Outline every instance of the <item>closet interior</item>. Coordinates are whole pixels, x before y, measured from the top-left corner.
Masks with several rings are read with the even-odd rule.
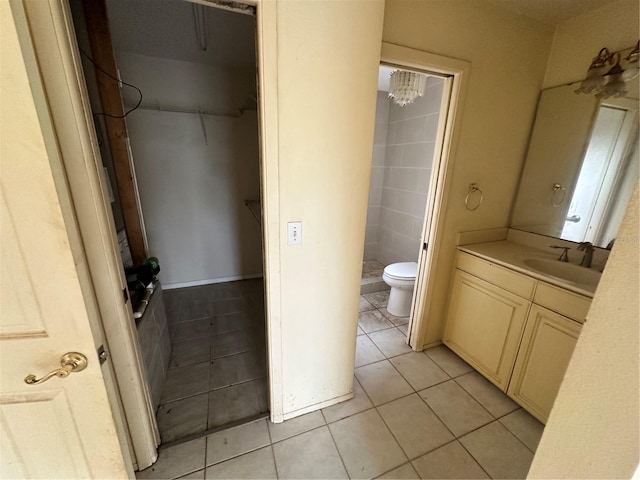
[[[152,0],[93,2],[70,1],[111,205],[132,305],[152,405],[155,410],[162,443],[172,442],[268,414],[261,216],[255,36],[255,14],[251,7],[233,10],[179,0]]]

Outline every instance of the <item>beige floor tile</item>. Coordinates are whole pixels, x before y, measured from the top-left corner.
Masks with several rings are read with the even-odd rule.
[[[261,380],[256,380],[213,391],[209,393],[209,405],[208,428],[213,428],[254,416],[264,412],[263,405],[259,396],[259,389]]]
[[[368,334],[370,338],[382,352],[387,357],[391,357],[411,352],[411,348],[406,343],[406,336],[401,333],[397,328],[382,330]]]
[[[172,344],[172,350],[169,364],[169,368],[181,367],[199,363],[208,362],[210,357],[211,339],[212,338],[207,337],[183,342]]]
[[[400,480],[416,480],[420,479],[420,478],[410,463],[407,463],[383,475],[376,477],[377,479]]]
[[[198,395],[163,404],[159,406],[156,416],[161,437],[163,443],[171,442],[192,434],[203,432],[207,429],[208,393]]]
[[[413,465],[422,479],[484,479],[489,478],[479,465],[460,444],[458,441],[454,441],[413,461]]]
[[[367,273],[378,270],[382,271],[385,268],[382,264],[375,260],[365,260],[367,261],[363,261],[363,266],[362,271],[363,273]]]
[[[203,469],[192,473],[179,477],[175,480],[204,480],[205,476],[205,470]]]
[[[544,425],[524,410],[520,409],[505,416],[500,419],[501,423],[528,447],[533,452],[537,451],[536,450],[544,430]]]
[[[208,377],[209,365],[208,361],[206,362],[168,370],[161,398],[161,403],[172,401],[207,392],[209,388],[209,381]]]
[[[428,357],[422,353],[414,352],[406,354],[394,357],[390,361],[415,390],[421,390],[448,380],[451,378]]]
[[[359,306],[359,312],[367,311],[370,310],[374,310],[376,307],[373,306],[366,298],[361,295],[360,297]]]
[[[157,462],[149,468],[136,473],[137,479],[172,479],[204,468],[205,456],[205,438],[201,438],[170,447],[160,449]]]
[[[461,436],[494,420],[492,416],[485,410],[467,393],[456,383],[452,380],[418,392],[422,396],[430,407],[453,433],[457,437]]]
[[[260,449],[206,468],[205,479],[276,479],[277,477],[271,446]]]
[[[373,305],[377,308],[385,308],[387,305],[390,291],[386,290],[384,291],[364,294],[363,296]]]
[[[408,335],[408,329],[409,325],[407,324],[403,325],[400,325],[397,327],[405,336]]]
[[[427,406],[417,394],[413,394],[378,407],[380,414],[409,459],[415,458],[453,440],[453,436],[445,426]]]
[[[357,328],[357,336],[365,335],[365,333],[360,327],[359,325]]]
[[[451,377],[456,377],[472,371],[474,369],[466,363],[444,345],[441,345],[436,347],[425,350],[425,353],[441,368]]]
[[[356,368],[361,366],[377,362],[385,359],[385,356],[367,335],[357,336],[356,343],[356,349],[355,366]]]
[[[514,402],[503,392],[480,374],[474,371],[456,378],[456,382],[487,410],[495,417],[498,418],[518,409],[520,407]]]
[[[207,465],[212,465],[266,446],[270,445],[270,440],[266,418],[217,432],[207,437]]]
[[[377,411],[372,409],[328,425],[344,463],[351,478],[370,478],[390,470],[405,463],[407,459],[401,449],[384,423]]]
[[[359,315],[358,324],[363,331],[367,333],[375,332],[380,330],[392,328],[394,325],[389,321],[377,310],[373,310],[369,311],[360,312]]]
[[[342,462],[328,428],[325,426],[274,444],[273,449],[279,479],[347,479],[348,475]]]
[[[406,325],[409,323],[410,316],[401,317],[393,315],[389,313],[386,307],[379,309],[382,314],[392,322],[392,323],[397,326]]]
[[[412,393],[413,389],[409,385],[395,369],[388,360],[383,361],[361,367],[355,369],[355,375],[374,405],[379,405]]]
[[[526,478],[534,454],[501,424],[496,421],[459,439],[464,446],[482,467],[492,478],[519,479]]]
[[[269,422],[268,425],[271,436],[271,441],[275,443],[307,431],[311,430],[320,426],[325,425],[325,419],[320,411],[316,411],[311,413],[296,417],[278,424],[276,424]]]
[[[344,402],[322,409],[323,414],[327,423],[330,423],[363,411],[372,408],[373,406],[357,379],[354,378],[354,398]]]

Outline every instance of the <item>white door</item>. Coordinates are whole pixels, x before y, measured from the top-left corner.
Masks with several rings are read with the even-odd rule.
[[[5,478],[125,478],[129,476],[118,439],[69,242],[50,162],[58,153],[47,111],[46,100],[35,81],[30,83],[27,71],[34,71],[33,57],[23,56],[23,50],[29,39],[23,29],[16,29],[24,14],[21,4],[1,0],[0,5],[0,89],[2,93],[0,105],[0,209],[1,271],[0,294],[0,477]],[[87,356],[87,368],[63,378],[55,376],[42,384],[26,384],[25,379],[30,373],[39,378],[60,366],[60,357],[69,352],[79,352]]]

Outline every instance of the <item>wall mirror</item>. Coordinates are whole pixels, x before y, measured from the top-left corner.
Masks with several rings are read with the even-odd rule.
[[[596,246],[607,248],[615,238],[628,202],[639,177],[640,169],[640,155],[638,145],[638,77],[627,85],[628,94],[624,97],[601,99],[593,95],[575,93],[581,82],[543,90],[540,97],[525,164],[512,214],[512,228],[577,242],[589,241]]]

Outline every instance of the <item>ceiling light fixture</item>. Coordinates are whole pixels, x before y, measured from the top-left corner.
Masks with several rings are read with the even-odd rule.
[[[395,70],[390,76],[389,98],[393,98],[394,103],[402,107],[407,105],[413,103],[418,96],[423,96],[426,82],[426,76],[418,73],[401,70]]]
[[[599,53],[593,60],[588,70],[586,78],[582,82],[579,88],[574,92],[588,94],[595,93],[597,97],[602,98],[625,96],[627,92],[625,83],[632,79],[638,75],[638,58],[640,54],[640,41],[634,49],[630,48],[611,53],[607,48],[602,48]],[[632,50],[626,57],[622,57],[621,53],[627,50]],[[623,68],[623,63],[627,67]]]

